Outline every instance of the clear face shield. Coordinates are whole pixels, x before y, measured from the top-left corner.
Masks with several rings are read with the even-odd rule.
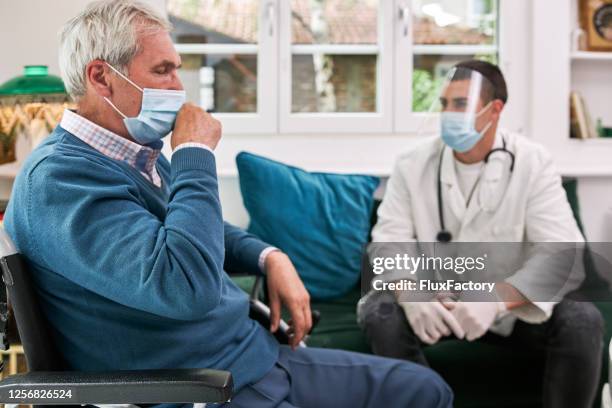
[[[433,131],[440,137],[447,146],[456,152],[463,153],[471,150],[483,137],[493,125],[493,102],[495,98],[495,88],[491,82],[480,73],[468,68],[453,68],[448,74],[440,89],[438,98],[434,101],[430,110],[424,121],[427,124],[421,127],[429,133]],[[505,139],[502,147],[498,147],[491,150],[484,159],[485,164],[479,177],[479,184],[474,193],[481,209],[492,212],[498,208],[505,193],[514,165],[514,154],[506,148]],[[438,196],[439,208],[443,207],[440,183],[440,177],[442,158],[441,154],[438,166]],[[444,231],[444,224],[442,219],[441,224]]]
[[[441,136],[444,142],[454,150],[462,153],[470,150],[482,137],[492,125],[491,112],[492,101],[495,93],[492,83],[478,72],[467,68],[453,68],[448,74],[440,89],[438,98],[435,99],[421,127],[419,133],[434,132]],[[438,122],[439,116],[439,127],[433,123]]]

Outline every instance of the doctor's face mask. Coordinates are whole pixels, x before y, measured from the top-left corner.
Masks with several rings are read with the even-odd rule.
[[[148,144],[161,139],[169,134],[173,129],[178,112],[186,100],[186,92],[183,90],[171,90],[163,89],[141,88],[115,68],[107,63],[111,69],[130,84],[143,93],[140,112],[137,117],[128,117],[119,110],[108,98],[104,98],[115,111],[122,116],[125,125],[129,133],[135,141],[141,144]]]
[[[492,106],[491,102],[475,115],[470,113],[445,111],[441,113],[441,137],[445,144],[457,152],[463,153],[472,149],[482,138],[490,128],[493,122],[489,121],[481,131],[476,130],[476,120]]]
[[[455,151],[462,153],[472,150],[494,124],[491,114],[493,104],[492,99],[494,87],[490,81],[477,71],[467,68],[453,68],[449,73],[440,90],[439,97],[431,107],[430,112],[438,115],[426,115],[431,118],[439,118],[439,134],[444,143]],[[431,123],[426,128],[432,129]]]

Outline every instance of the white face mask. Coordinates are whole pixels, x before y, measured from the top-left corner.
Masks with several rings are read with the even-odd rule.
[[[141,144],[148,144],[161,139],[167,135],[173,130],[177,114],[180,109],[185,102],[187,93],[183,90],[169,90],[161,89],[141,88],[111,65],[107,63],[108,66],[120,76],[143,93],[140,112],[138,116],[130,118],[121,112],[108,98],[104,98],[124,119],[124,123],[129,133],[135,141]]]

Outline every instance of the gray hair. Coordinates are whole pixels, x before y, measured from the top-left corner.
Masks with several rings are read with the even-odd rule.
[[[159,28],[169,32],[172,28],[170,22],[147,5],[136,1],[126,0],[101,0],[90,3],[85,10],[65,24],[61,31],[60,38],[59,63],[61,75],[68,92],[76,102],[86,93],[86,77],[85,72],[87,64],[96,59],[102,59],[127,76],[127,66],[133,58],[139,51],[138,35],[156,32]]]

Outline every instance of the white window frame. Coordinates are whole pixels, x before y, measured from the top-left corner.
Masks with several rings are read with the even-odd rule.
[[[280,133],[301,134],[315,133],[319,134],[360,133],[392,133],[392,115],[393,41],[393,30],[392,25],[384,23],[392,18],[392,2],[385,0],[380,0],[378,15],[378,45],[293,45],[291,27],[291,0],[282,0],[280,4],[280,79],[279,87],[280,97],[279,113]],[[368,55],[377,54],[377,113],[292,113],[292,54],[311,54],[317,52],[322,52],[331,54]]]
[[[426,135],[435,133],[439,123],[439,115],[423,112],[412,112],[413,96],[412,80],[414,69],[414,55],[467,55],[498,52],[500,64],[502,60],[502,49],[501,36],[505,14],[503,6],[509,0],[500,0],[498,8],[498,34],[497,45],[424,45],[414,44],[413,26],[414,22],[413,4],[411,0],[395,0],[396,11],[395,16],[397,23],[395,27],[395,54],[394,68],[395,72],[394,87],[395,91],[394,100],[394,133],[422,133]]]
[[[260,0],[258,11],[258,44],[175,44],[175,48],[179,54],[194,54],[198,55],[215,54],[226,54],[257,55],[257,112],[251,113],[215,113],[215,117],[222,122],[225,134],[268,134],[277,132],[277,122],[278,100],[277,93],[272,91],[272,98],[269,91],[276,88],[278,62],[278,24],[277,20],[278,0]]]
[[[400,46],[401,23],[399,9],[402,0],[380,0],[385,6],[380,18],[386,18],[385,36],[381,56],[387,65],[377,73],[388,73],[378,89],[380,101],[389,99],[386,106],[386,123],[381,117],[376,123],[382,126],[372,125],[371,114],[352,114],[350,118],[341,114],[311,114],[309,118],[291,116],[290,90],[291,85],[290,20],[289,0],[261,0],[258,69],[258,114],[214,114],[223,121],[225,136],[217,151],[219,169],[221,176],[236,176],[235,155],[242,150],[247,150],[314,171],[328,171],[388,175],[397,154],[422,142],[415,134],[423,114],[412,113],[412,101],[405,98],[412,95],[412,37],[408,48]],[[499,13],[499,61],[508,82],[510,98],[502,116],[502,126],[529,134],[531,110],[531,64],[532,0],[500,0]],[[398,72],[408,72],[408,75],[399,76]],[[409,71],[400,62],[408,64]],[[398,106],[408,106],[406,111]],[[263,32],[267,26],[268,36]],[[408,51],[408,55],[397,54]]]

